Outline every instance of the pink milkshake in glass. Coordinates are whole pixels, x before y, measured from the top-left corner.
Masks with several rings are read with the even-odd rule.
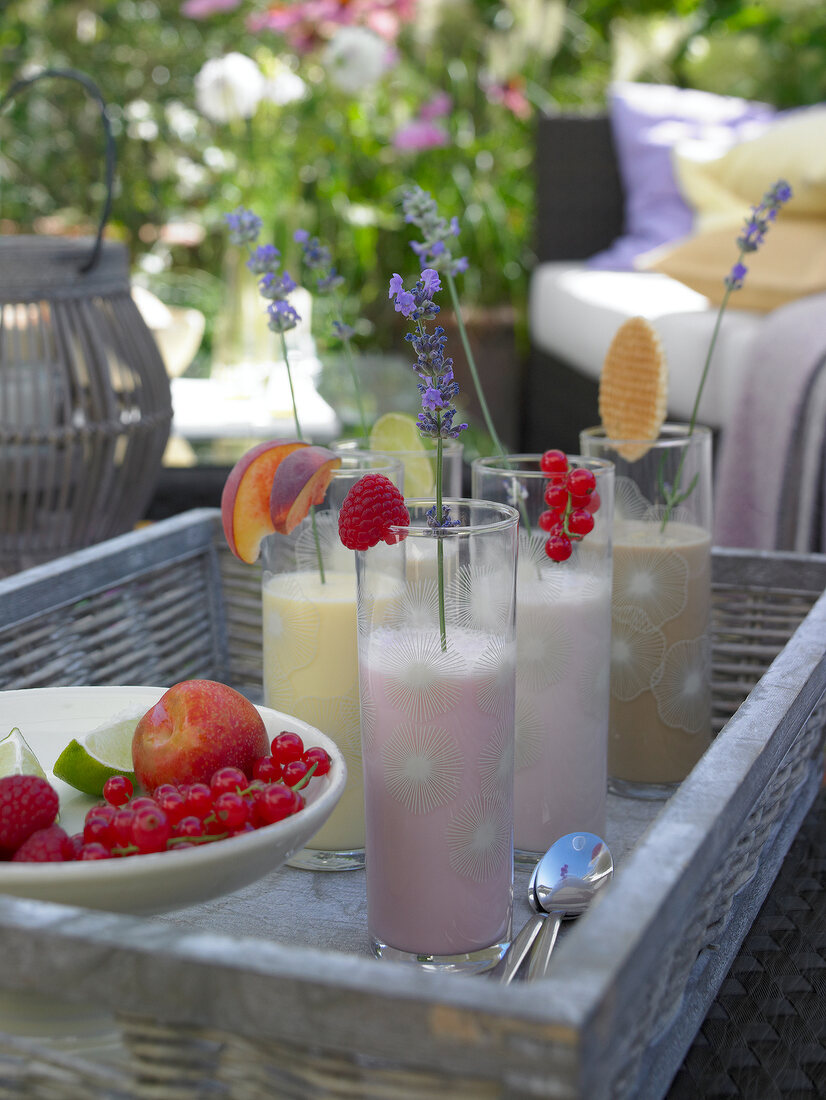
[[[368,928],[372,949],[378,957],[409,961],[431,969],[479,971],[496,965],[510,938],[513,894],[513,767],[516,645],[514,624],[517,517],[513,508],[479,501],[453,500],[447,502],[460,525],[435,532],[427,526],[426,514],[433,501],[405,501],[412,518],[400,543],[357,552],[360,684],[365,801]],[[439,557],[444,580],[440,600]],[[440,601],[444,608],[444,633],[440,623]]]

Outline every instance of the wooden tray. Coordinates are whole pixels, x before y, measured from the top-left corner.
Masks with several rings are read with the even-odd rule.
[[[3,1095],[103,1097],[496,1097],[613,1098],[663,1096],[761,903],[821,782],[826,700],[826,556],[714,551],[714,699],[718,736],[693,773],[666,805],[610,798],[608,839],[620,865],[613,885],[588,915],[566,929],[547,980],[502,988],[487,978],[428,974],[368,956],[362,872],[311,873],[286,869],[236,894],[160,918],[132,918],[0,897],[0,1006],[19,1006],[18,1035],[0,1035],[0,1091]],[[198,675],[227,681],[257,700],[260,694],[260,574],[226,552],[217,510],[196,510],[0,581],[0,688],[74,684],[168,683]],[[516,873],[515,923],[527,916],[526,873]],[[42,1014],[44,996],[51,998],[56,1024]]]

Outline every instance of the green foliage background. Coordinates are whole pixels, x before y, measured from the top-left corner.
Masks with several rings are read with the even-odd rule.
[[[271,33],[249,34],[244,20],[260,3],[198,22],[180,15],[180,0],[6,0],[0,16],[0,89],[37,66],[78,68],[93,77],[105,97],[118,145],[118,185],[109,228],[128,243],[140,276],[169,303],[195,305],[212,318],[220,304],[225,243],[221,215],[241,202],[252,203],[265,217],[268,235],[294,264],[292,233],[299,224],[329,241],[366,322],[365,342],[380,347],[387,342],[386,277],[394,271],[412,273],[409,234],[398,213],[398,192],[412,180],[432,191],[445,215],[461,218],[461,249],[471,258],[462,289],[467,302],[524,304],[533,233],[533,117],[521,118],[484,94],[484,72],[496,50],[502,75],[513,80],[536,111],[601,106],[612,77],[664,81],[762,99],[784,107],[826,100],[826,25],[819,0],[581,0],[427,0],[429,30],[408,26],[399,42],[400,63],[371,91],[355,99],[332,90],[312,63],[289,57],[282,41]],[[100,119],[80,88],[51,80],[18,97],[0,119],[0,230],[20,232],[89,230],[103,197]],[[311,95],[290,106],[262,105],[252,125],[217,126],[195,112],[193,80],[206,59],[234,50],[253,56],[265,72],[284,57],[308,79]],[[448,147],[403,155],[392,147],[392,135],[436,91],[447,91],[453,102]],[[202,240],[184,232],[182,241],[161,231],[170,222],[201,226]],[[548,19],[545,36],[535,34],[537,13]]]

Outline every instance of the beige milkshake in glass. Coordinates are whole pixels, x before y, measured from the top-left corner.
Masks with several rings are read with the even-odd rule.
[[[323,505],[315,509],[289,536],[271,535],[262,543],[263,679],[265,704],[307,721],[332,738],[342,751],[349,771],[346,788],[332,815],[307,847],[292,858],[289,865],[309,869],[342,870],[359,868],[364,865],[364,819],[356,612],[355,554],[341,545],[337,531],[338,510],[351,485],[367,472],[380,472],[402,486],[402,465],[389,457],[354,451],[342,455],[342,467],[334,472]],[[321,554],[323,579],[318,565]]]
[[[711,740],[711,663],[710,640],[711,571],[711,432],[700,426],[690,433],[685,425],[665,424],[657,441],[621,441],[607,439],[600,428],[581,433],[582,451],[613,460],[617,465],[612,612],[611,707],[608,760],[610,789],[620,795],[653,799],[668,797],[703,755]]]
[[[519,564],[517,574],[517,641],[514,845],[516,862],[532,865],[558,837],[577,830],[604,834],[606,821],[606,764],[609,700],[611,565],[611,539],[613,496],[613,466],[607,462],[567,455],[569,469],[588,469],[594,478],[593,529],[579,541],[573,540],[570,558],[553,562],[545,550],[549,534],[540,524],[540,517],[549,512],[544,496],[551,479],[542,471],[540,454],[478,458],[472,463],[473,497],[511,503],[520,513]]]

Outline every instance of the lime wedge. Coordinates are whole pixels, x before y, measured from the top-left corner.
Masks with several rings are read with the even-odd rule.
[[[10,732],[0,739],[0,778],[16,774],[29,775],[35,775],[45,778],[45,773],[38,759],[18,728],[14,727]]]
[[[53,770],[55,776],[79,790],[91,795],[100,796],[107,779],[116,774],[126,775],[135,782],[132,758],[132,739],[136,725],[147,709],[143,706],[140,710],[124,711],[92,730],[81,739],[73,739],[62,751],[55,762]]]
[[[391,412],[383,415],[376,421],[371,432],[369,442],[370,450],[388,453],[403,452],[404,480],[404,495],[408,497],[431,496],[435,487],[435,468],[433,459],[428,456],[426,447],[419,433],[416,419],[408,414]]]

